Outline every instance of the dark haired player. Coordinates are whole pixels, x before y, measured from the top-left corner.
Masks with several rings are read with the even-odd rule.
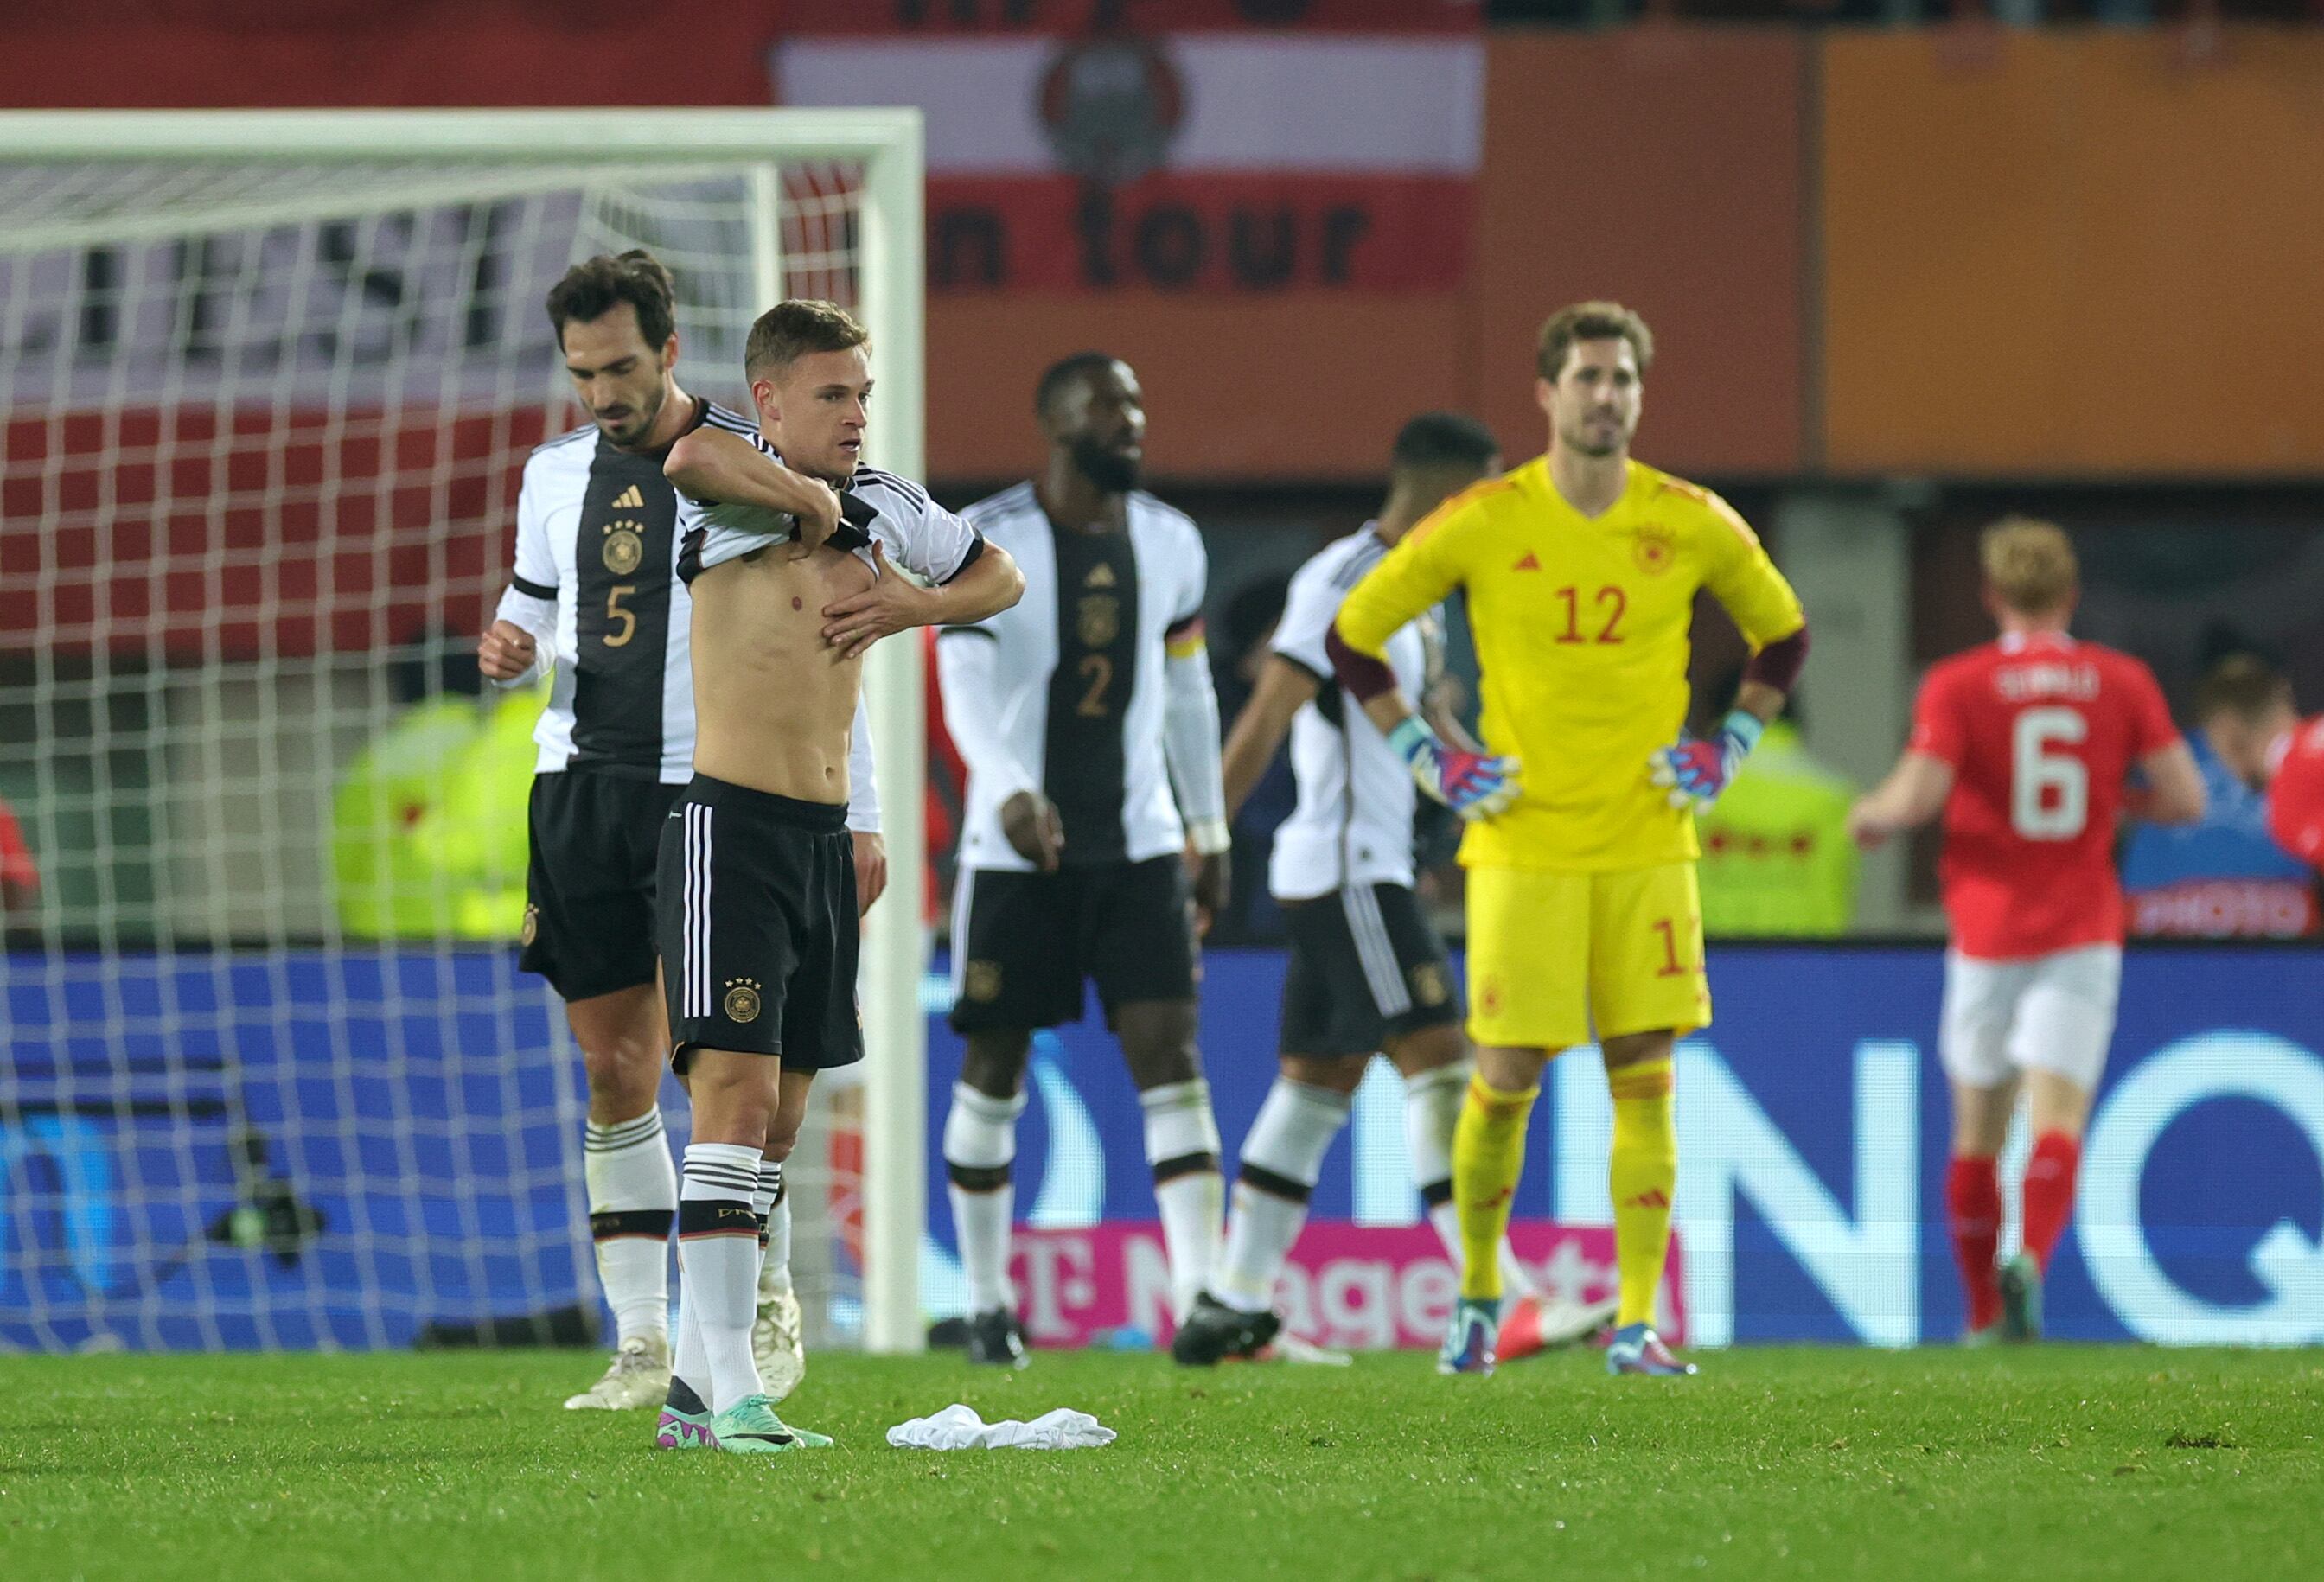
[[[680,1330],[656,1443],[759,1455],[829,1442],[781,1423],[750,1346],[759,1255],[751,1200],[764,1157],[781,1158],[795,1141],[815,1072],[861,1060],[856,886],[844,825],[862,654],[877,639],[912,626],[979,621],[1015,602],[1023,584],[1010,558],[908,481],[858,465],[873,386],[866,331],[829,302],[789,300],[770,309],[752,327],[744,363],[761,423],[758,437],[704,426],[674,446],[665,471],[684,494],[712,504],[679,548],[678,575],[690,584],[697,730],[693,777],[666,819],[659,861],[660,948],[675,1065],[688,1084],[695,1116],[678,1205]]]
[[[1456,414],[1432,411],[1405,424],[1392,448],[1390,490],[1378,519],[1322,549],[1296,573],[1254,694],[1227,735],[1224,773],[1230,819],[1289,736],[1298,804],[1275,838],[1268,883],[1286,918],[1291,941],[1280,1019],[1280,1072],[1243,1143],[1220,1269],[1174,1340],[1173,1357],[1189,1366],[1259,1354],[1280,1329],[1270,1304],[1277,1280],[1303,1225],[1325,1154],[1348,1120],[1353,1097],[1375,1053],[1384,1053],[1406,1079],[1406,1135],[1414,1176],[1430,1219],[1457,1261],[1462,1251],[1452,1187],[1453,1132],[1471,1067],[1447,953],[1415,894],[1414,832],[1418,790],[1402,759],[1333,677],[1325,639],[1346,593],[1421,520],[1448,499],[1499,470],[1499,444],[1479,422]],[[1497,1354],[1505,1361],[1586,1332],[1611,1315],[1611,1304],[1548,1312],[1504,1241],[1502,1272],[1523,1293],[1504,1321]],[[1442,646],[1432,613],[1390,638],[1386,658],[1409,697],[1427,697]]]
[[[604,1375],[567,1407],[616,1410],[658,1404],[669,1386],[668,1262],[678,1190],[657,1099],[667,1040],[654,980],[655,860],[664,817],[691,770],[695,734],[687,590],[675,574],[678,545],[699,512],[662,475],[663,458],[679,437],[703,425],[748,436],[750,421],[679,387],[671,277],[650,254],[637,251],[576,263],[550,291],[546,304],[576,395],[592,421],[536,449],[522,472],[512,580],[478,649],[481,670],[503,688],[533,682],[553,663],[553,694],[535,732],[540,749],[530,806],[530,857],[521,963],[548,979],[564,999],[589,1083],[584,1172],[600,1282],[618,1325],[615,1352]],[[770,1246],[753,1340],[777,1396],[796,1386],[804,1366],[799,1309],[788,1276],[789,1211],[776,1163],[755,1193]],[[885,881],[868,740],[859,733],[849,821],[866,906]]]
[[[1526,1129],[1547,1060],[1596,1038],[1615,1112],[1609,1170],[1619,1279],[1619,1311],[1607,1365],[1621,1375],[1687,1375],[1652,1328],[1676,1181],[1673,1059],[1677,1035],[1709,1024],[1692,814],[1714,802],[1794,681],[1808,644],[1799,603],[1747,524],[1720,498],[1630,456],[1654,340],[1642,318],[1616,303],[1586,301],[1553,314],[1537,338],[1536,395],[1550,428],[1547,455],[1446,501],[1367,573],[1341,604],[1331,650],[1338,676],[1429,792],[1471,820],[1460,853],[1467,873],[1469,1025],[1478,1062],[1456,1130],[1452,1177],[1464,1246],[1462,1289],[1439,1367],[1489,1374],[1499,1317],[1499,1248],[1522,1171]],[[1389,637],[1462,587],[1482,671],[1481,734],[1494,759],[1445,745],[1411,710],[1383,657]],[[1735,707],[1707,741],[1686,737],[1688,634],[1699,590],[1716,595],[1756,650]]]
[[[1185,854],[1190,842],[1201,862],[1193,899],[1213,913],[1227,895],[1227,847],[1217,711],[1202,631],[1207,557],[1199,530],[1188,517],[1138,489],[1147,422],[1134,373],[1111,355],[1088,352],[1057,362],[1039,380],[1034,405],[1050,449],[1043,474],[970,507],[966,517],[1023,566],[1030,594],[1015,608],[979,623],[948,623],[937,641],[946,724],[971,773],[953,926],[954,1024],[969,1045],[943,1136],[950,1197],[970,1300],[971,1357],[1019,1366],[1025,1360],[1007,1274],[1012,1209],[1010,1179],[1032,1032],[1080,1018],[1091,978],[1139,1089],[1177,1317],[1183,1320],[1212,1274],[1223,1209],[1219,1137],[1196,1044],[1196,960]]]

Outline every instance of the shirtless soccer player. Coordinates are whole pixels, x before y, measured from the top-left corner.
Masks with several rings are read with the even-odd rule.
[[[1364,573],[1447,498],[1499,471],[1499,445],[1475,420],[1444,411],[1413,418],[1398,434],[1391,454],[1391,487],[1379,517],[1304,563],[1293,579],[1250,703],[1230,731],[1223,763],[1230,819],[1269,765],[1286,734],[1290,739],[1298,803],[1277,834],[1269,868],[1269,891],[1282,906],[1290,930],[1280,1025],[1280,1071],[1240,1150],[1224,1251],[1209,1291],[1174,1338],[1173,1355],[1182,1365],[1258,1355],[1280,1328],[1270,1305],[1326,1155],[1375,1053],[1384,1053],[1406,1080],[1406,1136],[1416,1184],[1435,1227],[1456,1260],[1462,1239],[1452,1198],[1452,1144],[1471,1066],[1450,961],[1415,892],[1415,816],[1418,793],[1402,759],[1333,677],[1325,640],[1342,599]],[[1570,1335],[1544,1334],[1544,1305],[1504,1244],[1504,1275],[1523,1293],[1502,1326],[1503,1360],[1568,1337],[1611,1312],[1559,1314]],[[1408,696],[1428,696],[1441,662],[1434,612],[1408,625],[1388,640],[1388,661]]]
[[[671,277],[650,254],[639,251],[576,263],[551,290],[546,302],[575,394],[592,421],[535,449],[522,473],[512,582],[479,648],[480,670],[502,688],[532,684],[553,667],[553,693],[534,733],[540,749],[529,808],[530,862],[521,964],[548,979],[563,998],[588,1080],[585,1180],[600,1283],[617,1325],[614,1356],[603,1376],[566,1407],[614,1410],[658,1405],[669,1389],[669,1246],[679,1192],[656,1098],[668,1053],[663,1011],[655,986],[655,869],[663,821],[691,772],[695,736],[688,593],[677,574],[678,547],[700,514],[662,475],[666,455],[680,437],[706,425],[751,435],[752,422],[678,386]],[[771,1393],[779,1398],[796,1386],[805,1368],[799,1309],[788,1276],[789,1209],[778,1162],[770,1161],[757,1195],[767,1240],[752,1343]],[[863,905],[885,880],[868,736],[857,730],[848,816]]]
[[[2049,523],[2012,518],[1983,535],[1984,600],[2001,637],[1932,667],[1918,697],[1911,744],[1892,774],[1850,812],[1849,832],[1866,848],[1944,814],[1941,883],[1951,934],[1938,1043],[1953,1099],[1953,1144],[1946,1191],[1955,1251],[1967,1294],[1969,1340],[2039,1338],[2043,1278],[2072,1209],[2082,1132],[2112,1036],[2121,973],[2125,906],[2113,854],[2131,772],[2144,774],[2138,816],[2160,823],[2196,822],[2206,808],[2201,776],[2150,670],[2136,658],[2068,635],[2077,593],[2077,563],[2064,531]],[[2023,1252],[1997,1270],[2002,1203],[1996,1165],[2022,1088],[2034,1143],[2022,1186]]]
[[[1404,538],[1349,593],[1335,621],[1337,675],[1427,790],[1471,819],[1460,856],[1468,872],[1469,1022],[1478,1065],[1454,1134],[1453,1190],[1463,1240],[1463,1287],[1439,1366],[1452,1372],[1490,1372],[1501,1291],[1499,1254],[1521,1169],[1526,1127],[1545,1061],[1566,1048],[1598,1042],[1615,1111],[1609,1171],[1619,1278],[1619,1314],[1607,1364],[1616,1374],[1687,1374],[1652,1329],[1676,1177],[1673,1059],[1675,1036],[1711,1022],[1695,869],[1693,812],[1712,801],[1781,705],[1807,648],[1798,602],[1745,522],[1718,496],[1630,457],[1653,343],[1643,320],[1617,304],[1591,301],[1554,314],[1539,336],[1536,394],[1551,430],[1547,455],[1455,497]],[[1392,635],[1461,586],[1481,665],[1483,759],[1445,744],[1412,712],[1383,656]],[[1684,738],[1691,618],[1699,588],[1717,596],[1756,651],[1735,707],[1710,741]]]
[[[760,419],[759,439],[705,427],[673,446],[666,471],[683,494],[713,504],[680,548],[679,574],[691,584],[696,737],[693,777],[663,827],[659,893],[662,969],[675,1063],[690,1088],[694,1118],[679,1200],[680,1328],[657,1443],[767,1454],[828,1441],[782,1424],[756,1368],[750,1342],[759,1255],[752,1203],[762,1157],[785,1155],[795,1142],[814,1073],[862,1057],[856,998],[858,915],[844,820],[862,656],[873,641],[912,626],[978,621],[1014,603],[1023,585],[1012,562],[912,483],[858,465],[872,388],[867,333],[842,309],[824,301],[784,301],[759,318],[746,343],[745,370]]]

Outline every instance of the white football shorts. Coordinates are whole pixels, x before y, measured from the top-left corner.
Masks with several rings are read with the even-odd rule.
[[[2094,1091],[2104,1067],[2116,1021],[2122,969],[2121,947],[2105,943],[2022,960],[1987,961],[1948,952],[1940,1038],[1941,1061],[1949,1076],[1963,1085],[1982,1088],[2003,1086],[2028,1069],[2051,1072]]]

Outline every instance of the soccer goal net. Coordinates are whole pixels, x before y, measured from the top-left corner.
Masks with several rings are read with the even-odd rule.
[[[599,1311],[581,1184],[582,1075],[554,997],[516,969],[533,699],[478,692],[474,643],[507,578],[518,474],[531,446],[575,424],[542,298],[571,261],[645,246],[675,273],[685,384],[748,411],[740,360],[752,316],[782,295],[834,298],[868,320],[881,368],[881,464],[915,474],[919,464],[919,130],[909,111],[0,115],[0,783],[39,867],[38,893],[8,910],[0,1058],[0,1347],[359,1347],[581,1337]],[[826,1086],[790,1171],[798,1274],[814,1342],[908,1348],[920,1330],[914,1266],[922,1219],[918,667],[892,643],[870,669],[895,887],[867,945],[865,1086]],[[672,1083],[663,1101],[682,1146],[684,1100]]]

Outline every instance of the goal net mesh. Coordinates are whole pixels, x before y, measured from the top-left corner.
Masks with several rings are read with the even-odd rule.
[[[575,424],[542,299],[572,260],[650,247],[674,272],[687,385],[742,407],[741,344],[766,290],[857,300],[862,170],[846,161],[784,161],[768,169],[249,161],[9,163],[0,161],[0,781],[41,869],[37,897],[8,912],[0,1054],[0,1347],[360,1347],[583,1337],[600,1312],[581,1187],[582,1073],[553,996],[517,969],[533,698],[478,694],[473,645],[506,580],[518,476],[530,447]],[[798,1272],[816,1342],[845,1343],[861,1308],[853,1234],[859,1142],[831,1128],[852,1098],[836,1091],[792,1163]],[[683,1094],[664,1090],[675,1146],[687,1134]]]

